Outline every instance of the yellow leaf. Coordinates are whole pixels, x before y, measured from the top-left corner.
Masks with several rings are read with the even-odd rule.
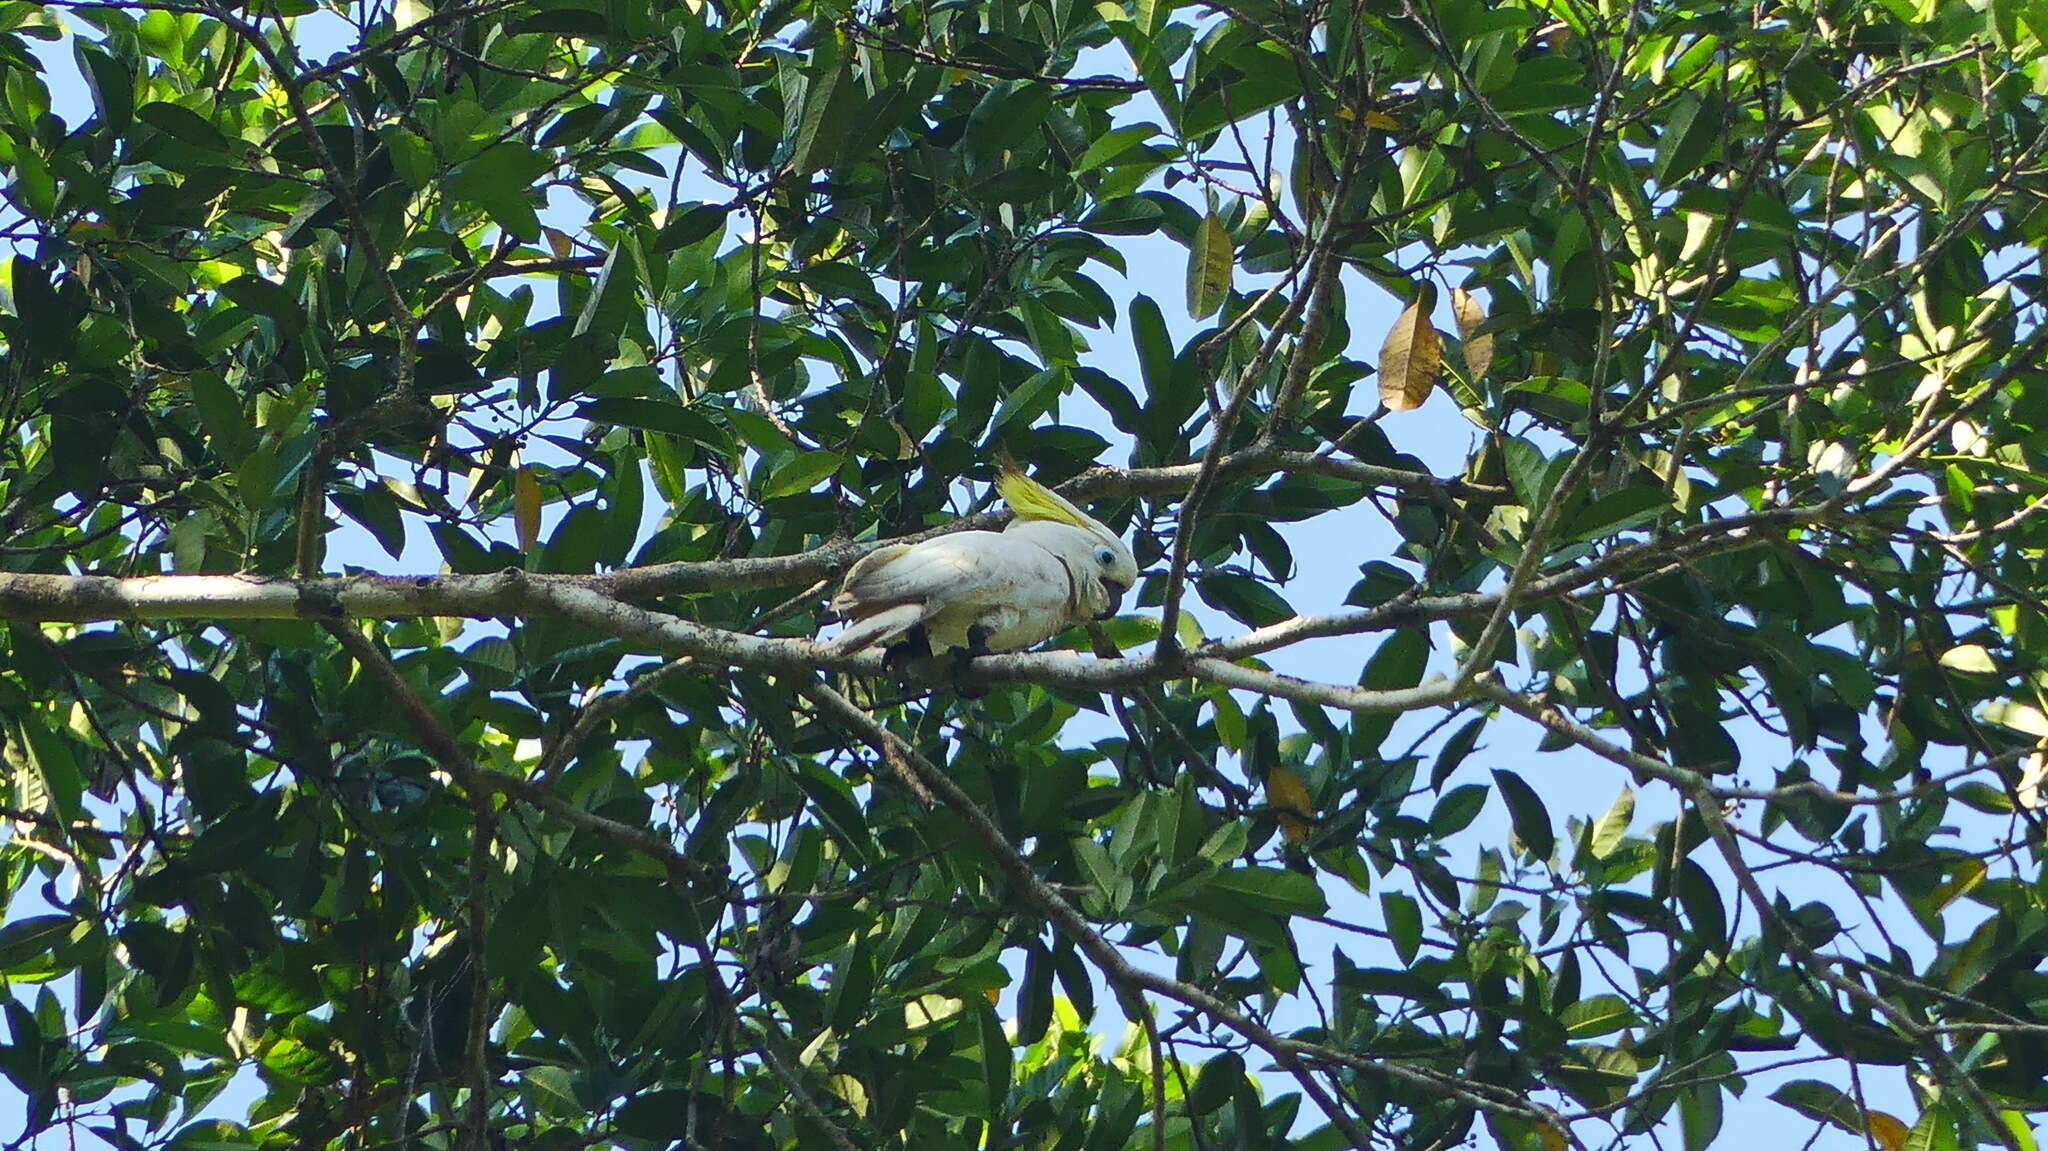
[[[1886,1151],[1902,1151],[1910,1132],[1909,1128],[1899,1119],[1885,1112],[1875,1110],[1866,1112],[1865,1121],[1868,1134]]]
[[[1382,348],[1379,367],[1381,403],[1392,411],[1408,411],[1419,407],[1426,401],[1441,372],[1441,340],[1426,314],[1431,292],[1426,286],[1397,319]]]
[[[842,1073],[829,1076],[826,1081],[826,1086],[830,1091],[848,1104],[855,1114],[863,1118],[867,1116],[870,1105],[869,1097],[862,1082],[851,1075]]]
[[[984,990],[988,1002],[992,1005],[997,1004],[1000,1000],[1002,988],[998,987],[992,986]]]
[[[1494,342],[1492,333],[1474,334],[1486,319],[1484,307],[1476,297],[1461,287],[1452,291],[1451,306],[1463,346],[1462,355],[1470,377],[1475,383],[1486,375],[1493,359]]]
[[[1288,844],[1297,846],[1305,841],[1312,827],[1314,812],[1313,802],[1301,778],[1290,769],[1275,767],[1268,773],[1265,788],[1269,805],[1275,809],[1283,837]]]
[[[906,1027],[913,1031],[932,1025],[959,1014],[966,1006],[966,1001],[936,993],[929,993],[905,1004],[903,1009]]]
[[[2004,1110],[2000,1112],[2000,1121],[2014,1137],[2014,1146],[2020,1151],[2037,1151],[2037,1145],[2033,1135],[2031,1125],[2026,1114],[2017,1110]]]
[[[1357,122],[1361,121],[1370,127],[1390,132],[1397,132],[1405,127],[1401,121],[1386,113],[1375,110],[1367,109],[1362,114],[1356,109],[1349,107],[1339,107],[1337,114],[1344,121]]]
[[[514,486],[514,508],[515,526],[521,550],[530,551],[534,549],[539,539],[542,500],[541,489],[530,467],[520,465],[515,473]]]
[[[1536,1128],[1543,1151],[1566,1151],[1568,1144],[1565,1133],[1559,1128],[1549,1123],[1543,1123]]]
[[[1999,668],[1986,647],[1980,644],[1965,644],[1952,647],[1942,654],[1938,662],[1942,667],[1957,671],[1987,674],[1995,674]]]
[[[2021,733],[2048,739],[2048,713],[2037,707],[2011,700],[1992,702],[1983,709],[1982,718],[1988,721]]]
[[[897,460],[913,459],[918,455],[919,445],[917,441],[900,422],[892,419],[889,424],[898,437],[895,455],[886,457]]]

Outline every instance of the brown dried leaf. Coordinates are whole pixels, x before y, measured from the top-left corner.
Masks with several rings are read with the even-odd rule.
[[[1451,305],[1462,343],[1462,356],[1471,381],[1476,383],[1485,376],[1492,362],[1494,351],[1493,333],[1474,334],[1487,318],[1483,304],[1472,294],[1460,287],[1452,291]]]
[[[1903,1151],[1911,1132],[1909,1128],[1899,1119],[1886,1112],[1873,1110],[1865,1112],[1866,1132],[1886,1151]]]
[[[1392,411],[1407,411],[1420,407],[1428,397],[1441,372],[1441,340],[1426,314],[1425,304],[1429,294],[1425,291],[1403,311],[1392,328],[1382,348],[1379,367],[1381,403]]]

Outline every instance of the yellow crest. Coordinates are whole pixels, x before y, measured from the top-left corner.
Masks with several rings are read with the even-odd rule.
[[[1026,476],[1013,461],[1006,456],[1000,460],[996,486],[1005,503],[1018,519],[1057,522],[1095,532],[1106,532],[1104,526],[1048,487]]]

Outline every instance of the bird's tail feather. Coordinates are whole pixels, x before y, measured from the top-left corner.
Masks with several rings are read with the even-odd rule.
[[[830,640],[829,645],[837,652],[850,653],[893,640],[920,622],[926,612],[922,603],[910,603],[894,606],[854,622],[844,631]]]

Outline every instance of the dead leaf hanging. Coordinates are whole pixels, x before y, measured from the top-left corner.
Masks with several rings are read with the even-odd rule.
[[[1470,380],[1475,383],[1485,376],[1492,362],[1494,351],[1494,334],[1477,332],[1487,318],[1483,305],[1476,296],[1462,288],[1453,289],[1451,297],[1452,310],[1462,343],[1462,355]]]
[[[1379,369],[1381,403],[1393,412],[1407,411],[1420,407],[1428,397],[1441,372],[1441,339],[1428,318],[1425,306],[1431,294],[1426,287],[1397,319],[1382,348]]]

